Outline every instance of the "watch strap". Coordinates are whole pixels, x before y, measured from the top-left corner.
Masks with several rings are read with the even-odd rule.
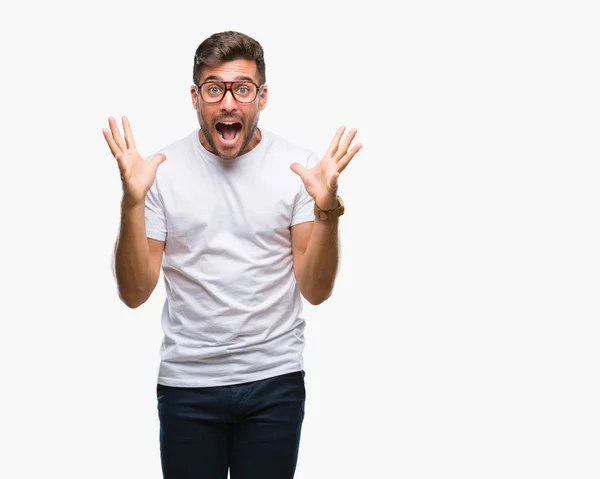
[[[315,202],[314,207],[314,213],[317,218],[321,220],[327,220],[331,219],[336,218],[344,214],[345,210],[345,206],[341,197],[337,195],[338,206],[334,209],[325,211],[320,209]]]

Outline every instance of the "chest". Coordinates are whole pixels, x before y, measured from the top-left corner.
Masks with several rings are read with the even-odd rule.
[[[267,247],[272,243],[289,242],[290,233],[289,229],[293,214],[298,185],[287,178],[282,179],[267,171],[247,169],[236,171],[222,171],[204,167],[190,170],[189,174],[166,185],[166,192],[163,196],[167,230],[167,242],[174,246],[178,243],[183,247],[189,247],[189,242],[198,245],[206,244],[214,246],[237,242],[252,242]]]

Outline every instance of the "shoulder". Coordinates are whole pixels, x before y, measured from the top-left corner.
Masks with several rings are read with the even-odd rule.
[[[280,159],[286,163],[289,164],[296,162],[300,163],[306,166],[317,158],[315,153],[308,148],[299,145],[286,139],[281,136],[276,134],[269,130],[262,128],[260,129],[266,143],[266,155],[272,156]]]
[[[168,173],[172,173],[183,170],[179,167],[182,163],[187,161],[195,155],[195,136],[198,134],[196,129],[184,137],[172,142],[144,157],[145,161],[149,161],[154,156],[159,153],[166,155],[166,161],[162,163],[157,171],[157,177],[161,176]]]

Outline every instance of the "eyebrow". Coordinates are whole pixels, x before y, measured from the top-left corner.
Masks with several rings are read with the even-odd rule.
[[[209,81],[224,81],[222,77],[217,75],[210,75],[204,79],[204,82]],[[242,75],[241,75],[237,76],[233,81],[247,81],[254,82],[254,78]]]

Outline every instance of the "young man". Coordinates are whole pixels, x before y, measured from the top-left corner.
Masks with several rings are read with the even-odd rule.
[[[256,40],[237,32],[222,32],[213,35],[200,44],[195,54],[191,98],[201,127],[146,161],[138,153],[129,122],[122,117],[124,139],[113,117],[103,132],[112,154],[116,157],[123,182],[122,221],[115,252],[115,272],[121,299],[132,309],[144,303],[155,289],[162,265],[168,296],[161,316],[164,333],[157,389],[162,469],[165,478],[226,479],[229,468],[232,479],[292,479],[296,466],[305,399],[303,362],[304,326],[301,295],[316,306],[331,296],[338,265],[338,221],[345,208],[337,193],[339,175],[362,146],[352,145],[356,129],[343,138],[344,127],[338,129],[323,159],[257,126],[260,112],[266,107],[268,93],[262,47]]]

